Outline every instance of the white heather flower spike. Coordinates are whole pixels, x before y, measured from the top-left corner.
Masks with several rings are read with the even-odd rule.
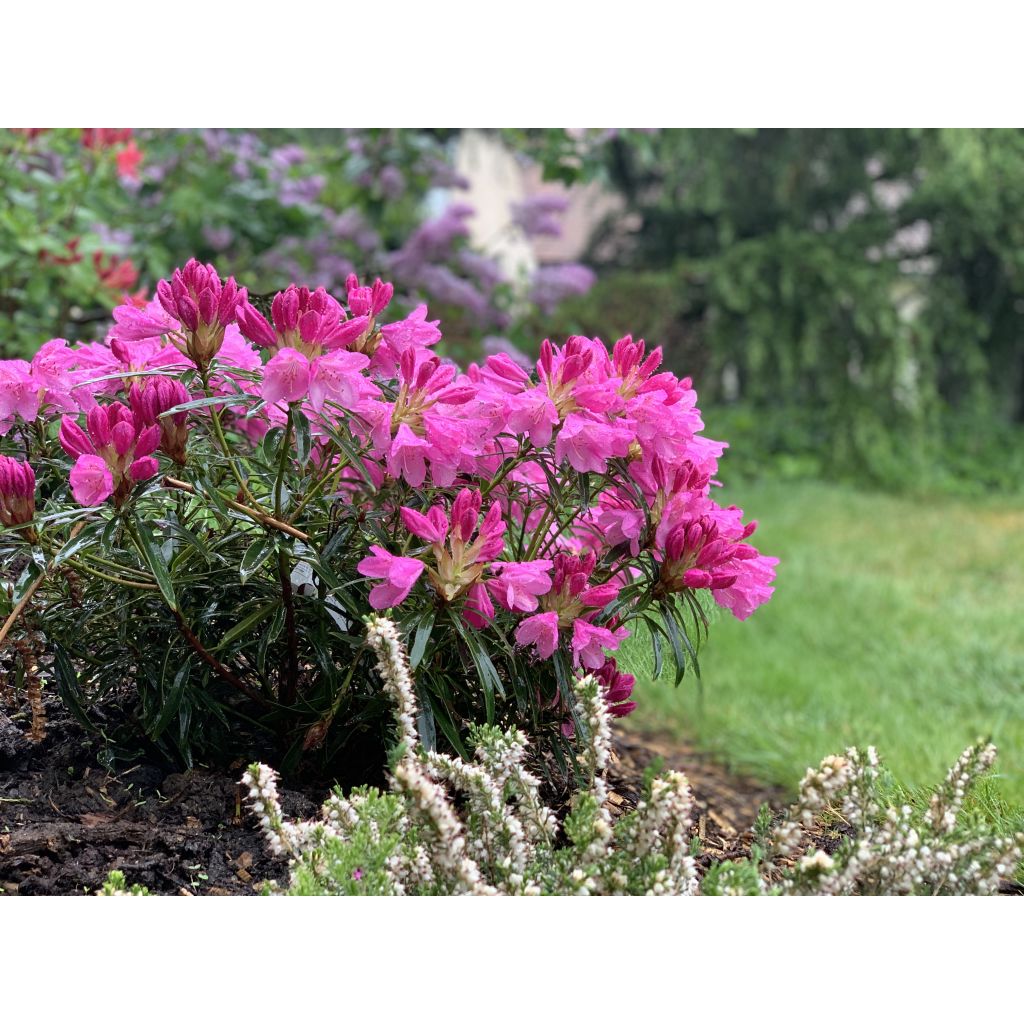
[[[430,780],[415,761],[407,758],[395,766],[393,780],[397,789],[409,797],[414,813],[425,822],[432,835],[426,840],[433,855],[435,871],[455,882],[455,891],[466,891],[476,894],[489,894],[494,891],[482,881],[479,866],[465,853],[466,843],[461,823],[442,788]]]
[[[589,674],[576,681],[577,711],[587,730],[584,760],[591,779],[603,786],[603,775],[607,768],[611,747],[611,738],[610,715],[598,681],[595,676]]]
[[[946,781],[932,796],[929,811],[929,820],[935,830],[947,834],[955,829],[958,815],[962,807],[966,791],[976,777],[982,775],[990,769],[996,757],[996,747],[990,743],[983,745],[979,743],[966,749],[961,755],[948,773]]]
[[[418,709],[415,687],[405,650],[394,623],[388,618],[381,616],[370,616],[367,629],[367,640],[377,655],[377,668],[384,682],[386,691],[392,699],[395,709],[395,718],[399,731],[400,741],[405,744],[407,756],[411,756],[418,742],[416,723]]]

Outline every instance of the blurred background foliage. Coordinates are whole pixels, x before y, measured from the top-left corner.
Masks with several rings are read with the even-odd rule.
[[[608,140],[600,168],[624,205],[595,232],[588,253],[602,284],[587,296],[566,302],[549,330],[608,334],[631,328],[663,343],[671,368],[695,375],[711,430],[733,443],[726,470],[735,475],[842,476],[892,489],[1019,490],[1024,480],[1024,133],[1016,130],[672,130]],[[540,149],[555,175],[562,159],[554,149]]]
[[[155,281],[192,255],[213,262],[263,294],[299,279],[339,290],[349,272],[392,278],[407,307],[425,298],[446,331],[447,352],[463,361],[511,343],[531,355],[541,338],[577,332],[612,340],[628,330],[664,347],[668,366],[697,380],[711,435],[727,437],[734,447],[725,469],[732,478],[832,476],[891,489],[975,493],[1021,489],[1024,470],[1024,133],[1012,129],[506,130],[494,136],[519,162],[533,161],[546,179],[573,188],[589,181],[614,200],[590,229],[583,265],[533,264],[529,282],[472,232],[473,213],[459,195],[469,183],[456,167],[461,135],[457,130],[69,130],[4,132],[0,156],[0,356],[27,357],[48,337],[89,338],[102,333],[110,305],[126,293],[150,293]],[[554,233],[518,218],[520,235]]]

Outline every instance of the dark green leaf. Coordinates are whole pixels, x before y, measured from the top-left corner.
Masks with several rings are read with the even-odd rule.
[[[410,652],[410,668],[415,670],[421,662],[434,625],[435,613],[431,608],[421,619],[415,633],[413,642]]]
[[[230,404],[235,405],[242,404],[248,396],[236,395],[216,396],[193,400],[173,407],[160,414],[162,418],[181,412],[196,409]]]
[[[309,419],[295,407],[292,411],[292,417],[297,457],[297,461],[300,466],[305,466],[309,458],[312,444]]]
[[[437,748],[435,721],[429,701],[425,702],[420,698],[420,710],[417,722],[417,730],[421,744],[427,751],[433,751]]]
[[[76,720],[86,728],[91,730],[92,726],[80,700],[81,693],[78,681],[78,676],[65,649],[55,641],[50,641],[54,656],[54,668],[59,696]]]
[[[140,551],[153,574],[165,601],[172,610],[178,610],[177,600],[167,566],[149,525],[145,520],[137,518],[133,521],[140,544]]]
[[[168,691],[162,694],[163,703],[160,714],[149,730],[150,739],[156,741],[163,733],[177,714],[191,673],[191,662],[188,658],[179,668]]]
[[[276,541],[267,535],[255,541],[246,551],[240,562],[239,571],[242,584],[246,583],[250,578],[265,562],[276,549]]]
[[[265,603],[225,633],[221,640],[213,650],[216,652],[228,647],[231,643],[251,630],[277,607],[281,604],[279,598]]]
[[[446,707],[433,693],[428,691],[428,696],[435,721],[460,757],[468,761],[470,756],[462,741],[457,728]]]

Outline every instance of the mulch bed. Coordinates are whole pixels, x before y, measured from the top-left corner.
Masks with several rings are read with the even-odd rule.
[[[614,753],[608,775],[609,799],[613,815],[619,815],[633,808],[640,797],[644,774],[652,764],[660,772],[673,769],[682,771],[688,779],[695,799],[694,834],[700,838],[702,853],[697,862],[699,870],[704,871],[715,861],[738,859],[748,855],[753,837],[751,829],[761,805],[766,803],[777,812],[792,802],[787,792],[750,778],[734,774],[692,746],[667,736],[642,735],[631,731],[616,736]]]
[[[111,870],[122,870],[129,884],[140,883],[154,893],[188,895],[253,895],[269,880],[286,881],[286,863],[269,855],[264,841],[244,805],[239,781],[246,765],[241,761],[224,771],[198,769],[182,774],[146,761],[123,771],[110,771],[100,765],[101,744],[64,713],[57,702],[46,701],[49,718],[45,739],[33,745],[20,727],[0,710],[0,888],[8,895],[82,895],[97,891]],[[303,793],[281,786],[282,805],[290,816],[315,816],[328,787],[320,786]]]
[[[183,775],[146,762],[119,772],[103,769],[97,756],[102,748],[54,703],[45,739],[33,745],[24,734],[24,726],[0,713],[0,886],[8,895],[82,895],[98,890],[111,870],[123,870],[129,883],[140,883],[154,893],[189,895],[249,895],[259,892],[267,880],[286,881],[285,863],[271,856],[244,805],[239,779],[244,768],[242,761],[225,771],[197,769]],[[611,810],[618,815],[636,805],[645,769],[654,761],[687,771],[699,805],[694,824],[705,850],[704,867],[714,858],[740,856],[749,845],[749,828],[762,801],[781,807],[783,795],[752,780],[734,777],[692,749],[663,738],[641,737],[631,733],[618,737],[609,780]],[[282,803],[289,816],[314,816],[328,789],[323,784],[300,790],[281,787]]]
[[[72,720],[53,697],[46,698],[49,721],[43,741],[31,743],[22,715],[13,720],[0,709],[0,891],[10,895],[82,895],[96,892],[111,870],[123,870],[129,884],[139,883],[158,894],[199,895],[250,895],[260,892],[267,881],[286,882],[286,863],[270,856],[251,816],[246,811],[239,781],[245,765],[242,760],[225,770],[198,769],[182,774],[145,760],[125,770],[108,770],[101,765],[102,745]],[[646,770],[653,765],[660,771],[675,768],[686,773],[695,796],[694,832],[701,840],[700,868],[706,870],[714,861],[745,857],[752,840],[750,829],[763,802],[778,810],[788,803],[785,792],[733,774],[692,747],[664,736],[648,736],[629,731],[617,735],[608,780],[610,810],[617,817],[637,805]],[[315,817],[329,786],[321,782],[279,788],[284,809],[290,817]]]

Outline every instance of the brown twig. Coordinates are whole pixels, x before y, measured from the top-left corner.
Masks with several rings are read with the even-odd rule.
[[[264,512],[228,498],[221,495],[221,498],[228,507],[240,512],[263,525],[278,530],[304,542],[309,542],[309,535],[291,525]],[[165,475],[163,482],[165,486],[193,495],[197,494],[196,488],[188,483]]]
[[[53,559],[50,564],[29,586],[0,629],[0,650],[2,650],[8,635],[14,623],[30,601],[52,567]],[[75,539],[84,527],[86,523],[79,521],[72,527],[67,544]]]
[[[28,604],[46,577],[45,571],[35,578],[29,586],[23,596],[16,605],[0,629],[0,650],[2,650],[8,634],[14,623]]]
[[[257,690],[241,679],[207,650],[188,625],[179,611],[175,610],[174,615],[180,632],[204,662],[234,688],[256,702],[265,707],[270,707],[271,703]]]
[[[25,697],[31,713],[31,720],[29,738],[34,743],[38,743],[45,739],[47,718],[42,696],[42,682],[38,669],[37,650],[36,645],[37,639],[31,627],[26,628],[26,638],[17,638],[12,642],[21,657],[26,683]]]

